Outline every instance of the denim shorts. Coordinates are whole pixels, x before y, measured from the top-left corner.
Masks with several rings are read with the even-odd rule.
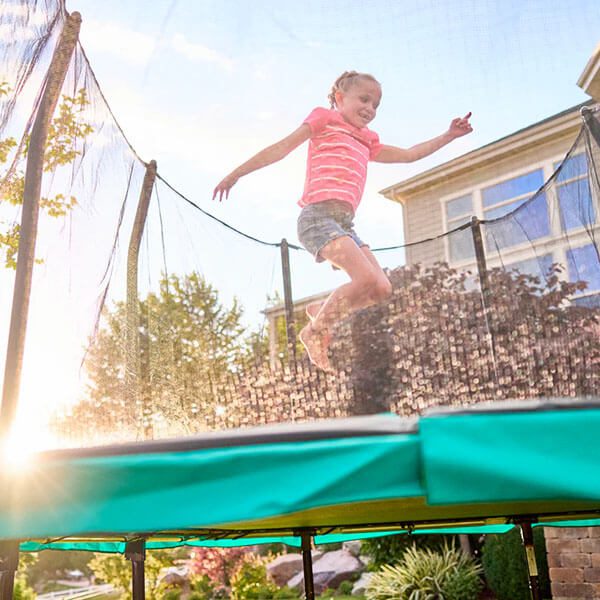
[[[358,236],[353,228],[353,222],[354,212],[352,207],[349,203],[338,200],[327,200],[321,202],[310,204],[303,208],[298,218],[297,227],[298,238],[303,246],[313,255],[318,262],[324,262],[324,258],[320,256],[320,250],[330,242],[340,237],[349,236],[359,247],[368,246]]]

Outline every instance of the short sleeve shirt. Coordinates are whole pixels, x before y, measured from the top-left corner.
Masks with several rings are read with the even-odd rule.
[[[306,177],[303,195],[298,204],[303,207],[315,203],[333,199],[346,201],[356,210],[362,198],[367,172],[367,163],[377,155],[381,147],[378,135],[366,127],[358,129],[345,121],[337,110],[318,107],[311,112],[304,122],[310,126],[311,132],[309,144]]]

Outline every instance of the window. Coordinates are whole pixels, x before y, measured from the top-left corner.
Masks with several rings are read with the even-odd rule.
[[[451,231],[469,221],[474,213],[472,196],[469,194],[464,196],[448,201],[445,206],[447,226],[447,230]],[[451,261],[457,261],[474,258],[475,254],[473,244],[471,229],[466,229],[453,233],[448,236],[449,251],[449,257]]]
[[[538,277],[542,285],[548,276],[551,267],[553,263],[553,257],[551,254],[547,254],[540,257],[536,257],[519,261],[506,265],[506,270],[515,270],[522,274]]]
[[[541,188],[544,182],[542,168],[531,172],[482,189],[483,218],[487,220],[498,219],[512,212],[510,217],[486,225],[486,246],[489,251],[498,250],[550,235],[550,227],[546,196],[545,192],[541,192],[533,197],[536,191]]]
[[[587,176],[588,171],[586,154],[579,154],[565,160],[562,164],[558,163],[554,165],[556,169],[560,169],[557,175],[557,194],[560,212],[560,217],[562,230],[566,232],[595,223],[596,217]]]
[[[593,243],[581,247],[568,250],[567,255],[569,282],[585,281],[588,288],[576,294],[575,302],[587,305],[594,296],[593,293],[600,293],[600,263],[598,259],[598,251]],[[577,301],[577,296],[582,296],[586,296]],[[600,302],[600,295],[595,300]]]

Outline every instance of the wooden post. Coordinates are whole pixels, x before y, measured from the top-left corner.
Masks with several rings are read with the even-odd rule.
[[[147,164],[132,231],[128,250],[127,269],[127,293],[126,302],[127,312],[126,335],[126,392],[128,401],[134,404],[139,403],[142,409],[145,437],[150,439],[153,435],[151,416],[152,410],[147,382],[142,380],[141,343],[141,332],[142,322],[139,311],[138,282],[138,263],[140,247],[157,170],[157,162],[153,160]],[[144,369],[146,380],[149,374],[148,369]],[[150,349],[145,343],[145,353]],[[147,365],[147,355],[144,361]]]
[[[42,96],[31,132],[27,156],[23,202],[13,299],[5,367],[2,402],[0,409],[0,437],[4,437],[9,433],[16,411],[19,394],[30,297],[37,231],[45,150],[50,123],[53,116],[79,34],[81,23],[81,16],[77,11],[67,17],[58,45],[55,50],[48,72]]]
[[[12,600],[13,594],[15,574],[18,568],[19,556],[19,542],[13,541],[0,542],[0,600]]]

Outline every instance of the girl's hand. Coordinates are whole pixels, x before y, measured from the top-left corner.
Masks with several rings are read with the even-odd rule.
[[[448,130],[450,134],[453,138],[457,138],[465,135],[472,132],[473,128],[469,122],[469,117],[470,119],[472,113],[468,112],[463,118],[457,118],[453,119]]]
[[[237,181],[238,181],[239,177],[232,174],[229,174],[216,186],[214,190],[212,199],[214,200],[218,195],[221,202],[223,198],[223,194],[225,194],[225,199],[228,199],[230,189],[234,186]]]

